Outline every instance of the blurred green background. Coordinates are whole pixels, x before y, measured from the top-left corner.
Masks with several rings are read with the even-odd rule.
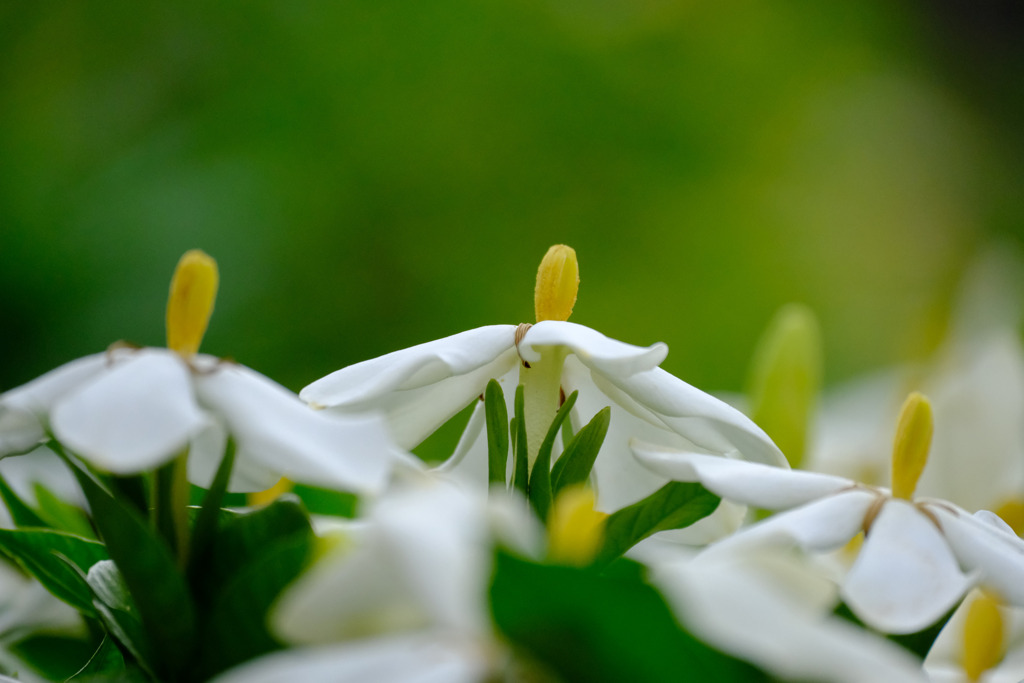
[[[341,0],[254,0],[246,3],[4,2],[0,14],[0,390],[120,339],[161,346],[168,279],[181,252],[200,246],[221,264],[221,292],[203,350],[236,358],[295,390],[343,365],[479,325],[531,320],[534,269],[550,243],[567,242],[579,252],[582,283],[573,320],[633,344],[669,343],[668,370],[707,390],[740,389],[756,340],[779,305],[804,301],[821,316],[828,382],[927,352],[941,337],[950,296],[973,252],[992,241],[1024,238],[1024,60],[1021,3],[777,0],[673,1],[665,0]]]

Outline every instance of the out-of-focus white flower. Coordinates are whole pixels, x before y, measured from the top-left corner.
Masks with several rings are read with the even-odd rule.
[[[798,546],[811,553],[840,549],[864,530],[865,540],[841,587],[842,598],[865,623],[888,633],[911,633],[930,625],[955,605],[977,580],[992,586],[1011,603],[1024,606],[1024,543],[988,512],[973,515],[945,501],[912,497],[926,460],[931,433],[931,415],[926,399],[913,394],[904,406],[893,452],[894,491],[831,475],[767,467],[754,463],[679,452],[635,442],[633,451],[646,466],[679,481],[697,481],[724,498],[771,510],[788,510],[741,531],[710,548],[707,553],[745,546]]]
[[[195,353],[212,309],[216,283],[216,264],[202,252],[189,252],[182,258],[175,275],[168,306],[168,349],[134,349],[121,347],[73,361],[0,396],[0,455],[29,449],[51,430],[61,443],[97,467],[122,475],[143,472],[167,463],[187,448],[190,480],[208,487],[219,464],[228,435],[236,441],[237,449],[230,490],[252,491],[266,489],[283,475],[297,481],[349,490],[375,490],[382,487],[393,463],[405,454],[392,443],[382,419],[365,415],[336,419],[314,412],[288,390],[244,366]]]
[[[924,668],[933,683],[1018,683],[1024,679],[1024,609],[1003,604],[997,597],[981,589],[974,589],[967,596],[940,632],[924,660]]]
[[[629,453],[628,440],[633,437],[682,449],[785,466],[785,459],[766,434],[742,413],[658,368],[668,351],[662,342],[645,348],[612,340],[595,330],[566,321],[575,299],[578,273],[574,251],[559,244],[547,253],[539,271],[535,301],[538,323],[531,325],[494,325],[474,329],[343,368],[301,390],[302,399],[340,415],[371,410],[385,414],[400,446],[411,448],[478,397],[490,379],[498,379],[507,398],[522,383],[531,462],[564,396],[579,391],[571,419],[576,430],[604,408],[611,406],[610,428],[593,470],[599,510],[610,512],[642,499],[667,481],[636,463]],[[453,456],[442,468],[483,484],[487,480],[483,401],[477,404]],[[733,514],[733,527],[741,515]]]
[[[791,554],[760,549],[739,549],[735,552],[701,553],[692,559],[661,554],[649,563],[651,580],[666,597],[682,623],[699,638],[728,654],[743,659],[784,680],[809,680],[833,683],[923,683],[926,679],[917,660],[899,646],[830,614],[835,601],[835,587]]]

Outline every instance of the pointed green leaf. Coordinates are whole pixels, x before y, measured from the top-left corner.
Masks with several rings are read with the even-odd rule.
[[[98,647],[83,668],[67,679],[67,683],[95,680],[100,678],[107,679],[126,670],[123,655],[109,635],[104,635]]]
[[[206,493],[192,528],[191,545],[189,552],[189,563],[188,572],[190,580],[194,580],[196,568],[204,562],[218,523],[220,508],[228,485],[235,458],[236,446],[233,438],[228,437],[223,457],[209,489]]]
[[[502,390],[498,382],[492,378],[486,388],[484,398],[488,448],[488,480],[490,484],[498,483],[505,484],[509,444],[509,422],[507,408]]]
[[[6,506],[10,514],[11,518],[17,527],[50,527],[31,507],[27,505],[7,483],[4,478],[0,475],[0,498]]]
[[[38,505],[39,516],[52,528],[61,530],[90,539],[95,539],[95,533],[84,510],[77,506],[66,502],[47,488],[41,483],[37,482],[34,486],[34,492]]]
[[[697,483],[669,482],[646,498],[616,512],[608,517],[605,528],[605,541],[594,563],[601,566],[619,557],[635,544],[659,531],[684,528],[712,513],[721,499]]]
[[[22,529],[14,530],[0,529],[0,550],[16,562],[30,574],[38,579],[51,593],[87,616],[95,616],[91,591],[79,575],[58,556],[63,555],[84,573],[96,562],[108,558],[107,552],[101,543],[64,532],[50,529]]]
[[[546,522],[553,498],[552,489],[551,457],[555,439],[568,416],[578,397],[578,391],[574,391],[564,402],[557,413],[541,444],[528,484],[528,497],[541,521]]]
[[[514,402],[514,420],[515,436],[513,446],[514,456],[513,471],[513,488],[518,489],[525,495],[527,491],[528,481],[528,449],[524,403],[524,386],[520,384],[516,390]]]
[[[560,491],[570,485],[585,483],[589,477],[608,430],[610,422],[610,407],[606,407],[593,416],[588,424],[584,426],[566,446],[561,457],[557,461],[552,472],[553,495],[557,496]]]
[[[94,595],[94,603],[101,618],[110,633],[145,667],[149,669],[152,658],[152,646],[143,626],[136,606],[115,563],[109,559],[95,563],[85,578]]]

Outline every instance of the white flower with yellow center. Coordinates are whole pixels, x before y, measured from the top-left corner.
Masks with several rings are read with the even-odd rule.
[[[218,281],[215,261],[204,253],[195,249],[182,256],[172,280],[167,311],[168,349],[115,347],[106,352],[75,360],[29,383],[0,395],[0,456],[32,449],[51,430],[61,444],[100,469],[123,475],[144,472],[170,462],[188,449],[188,476],[193,483],[208,487],[223,455],[227,436],[234,439],[237,449],[229,490],[254,492],[269,487],[283,475],[297,481],[349,490],[376,490],[382,487],[395,460],[406,456],[393,443],[381,419],[359,414],[335,421],[312,410],[286,389],[245,366],[197,353],[214,304]]]
[[[628,441],[632,437],[702,453],[739,457],[785,467],[785,459],[764,432],[740,412],[658,368],[668,351],[663,342],[644,348],[613,340],[590,328],[567,321],[576,300],[579,274],[575,252],[565,245],[551,246],[539,268],[535,293],[536,324],[486,326],[402,350],[338,370],[304,388],[299,396],[313,405],[339,415],[370,410],[384,413],[400,446],[412,448],[481,395],[490,379],[497,379],[509,399],[518,385],[523,384],[529,468],[564,396],[580,392],[570,419],[577,429],[607,405],[611,407],[610,429],[594,468],[599,510],[611,512],[641,499],[666,482],[665,478],[639,466],[629,454]],[[487,451],[482,400],[475,408],[456,451],[443,468],[487,482]]]
[[[932,431],[932,415],[929,403],[921,394],[911,394],[901,413],[893,451],[893,490],[870,486],[838,476],[768,467],[752,463],[674,451],[636,441],[633,449],[639,460],[659,474],[681,481],[697,481],[723,498],[770,510],[785,510],[710,547],[706,552],[718,552],[742,545],[797,546],[812,553],[838,550],[864,531],[864,542],[841,585],[840,594],[855,614],[867,624],[887,633],[911,633],[930,625],[951,609],[971,586],[980,581],[995,588],[1010,603],[1024,606],[1024,543],[992,514],[983,511],[973,515],[947,502],[935,499],[916,499],[912,496],[927,459]]]
[[[1018,683],[1024,679],[1024,609],[1007,605],[992,592],[980,589],[973,589],[940,632],[924,660],[924,668],[933,683]]]

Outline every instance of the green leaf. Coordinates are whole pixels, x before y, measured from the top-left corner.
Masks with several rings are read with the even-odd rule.
[[[38,632],[11,644],[5,643],[5,648],[30,667],[37,675],[48,681],[63,681],[76,674],[95,653],[99,638],[81,638]],[[25,678],[33,680],[37,677]]]
[[[578,396],[578,391],[574,391],[564,402],[557,413],[542,442],[532,472],[529,477],[528,492],[528,498],[540,519],[546,523],[553,497],[552,488],[551,457],[555,439],[562,425],[566,420]]]
[[[514,423],[515,437],[513,441],[513,488],[517,488],[525,495],[527,491],[528,481],[528,447],[526,429],[524,402],[524,386],[520,384],[516,390],[514,401]]]
[[[556,463],[552,472],[553,494],[556,498],[560,491],[570,485],[584,483],[589,477],[608,430],[610,422],[610,407],[606,407],[594,415],[594,417],[567,444],[562,455]]]
[[[1,475],[0,477],[0,497],[6,505],[12,519],[17,527],[50,527],[34,510],[25,503],[7,483]]]
[[[492,378],[487,385],[484,400],[488,447],[488,480],[490,484],[498,483],[504,485],[506,480],[506,473],[509,445],[509,422],[507,408],[502,390],[498,382]]]
[[[685,681],[727,683],[749,683],[768,680],[765,675],[754,667],[712,649],[681,628],[661,596],[651,586],[636,580],[607,578],[587,569],[533,564],[499,552],[490,594],[494,622],[505,636],[564,681],[594,683]]]
[[[221,505],[228,485],[235,458],[236,445],[232,437],[228,437],[224,454],[209,489],[206,493],[192,527],[191,545],[189,551],[189,562],[188,573],[190,580],[194,580],[196,568],[204,562],[206,554],[217,527]]]
[[[125,668],[124,658],[120,651],[109,635],[105,635],[96,650],[85,665],[79,671],[69,678],[67,682],[82,682],[97,677],[107,678],[113,675],[123,672]]]
[[[338,491],[296,483],[291,490],[301,499],[304,506],[311,514],[332,516],[351,519],[357,516],[359,501],[359,496],[353,493]]]
[[[619,557],[635,544],[659,531],[684,528],[712,513],[721,500],[698,483],[669,482],[646,498],[611,514],[606,521],[605,532],[605,541],[595,561],[598,566],[603,565]]]
[[[86,470],[65,456],[90,505],[94,522],[106,546],[111,559],[115,562],[135,603],[149,639],[155,650],[151,664],[154,671],[159,677],[174,678],[177,672],[188,666],[195,635],[195,608],[184,577],[178,569],[174,555],[136,510],[133,503],[123,503],[112,495]]]
[[[95,606],[105,626],[128,651],[144,666],[148,668],[152,658],[152,646],[141,621],[138,611],[119,570],[113,561],[105,560],[94,564],[86,576],[86,581],[93,591]]]
[[[66,502],[52,492],[41,483],[37,482],[34,486],[34,491],[38,506],[39,516],[52,528],[62,530],[85,538],[94,539],[95,533],[84,510],[77,506]]]
[[[64,532],[50,529],[22,529],[14,530],[0,529],[0,551],[7,555],[43,584],[51,593],[87,616],[95,616],[91,591],[77,572],[60,559],[60,555],[64,556],[84,573],[96,562],[108,558],[107,552],[101,543]]]

